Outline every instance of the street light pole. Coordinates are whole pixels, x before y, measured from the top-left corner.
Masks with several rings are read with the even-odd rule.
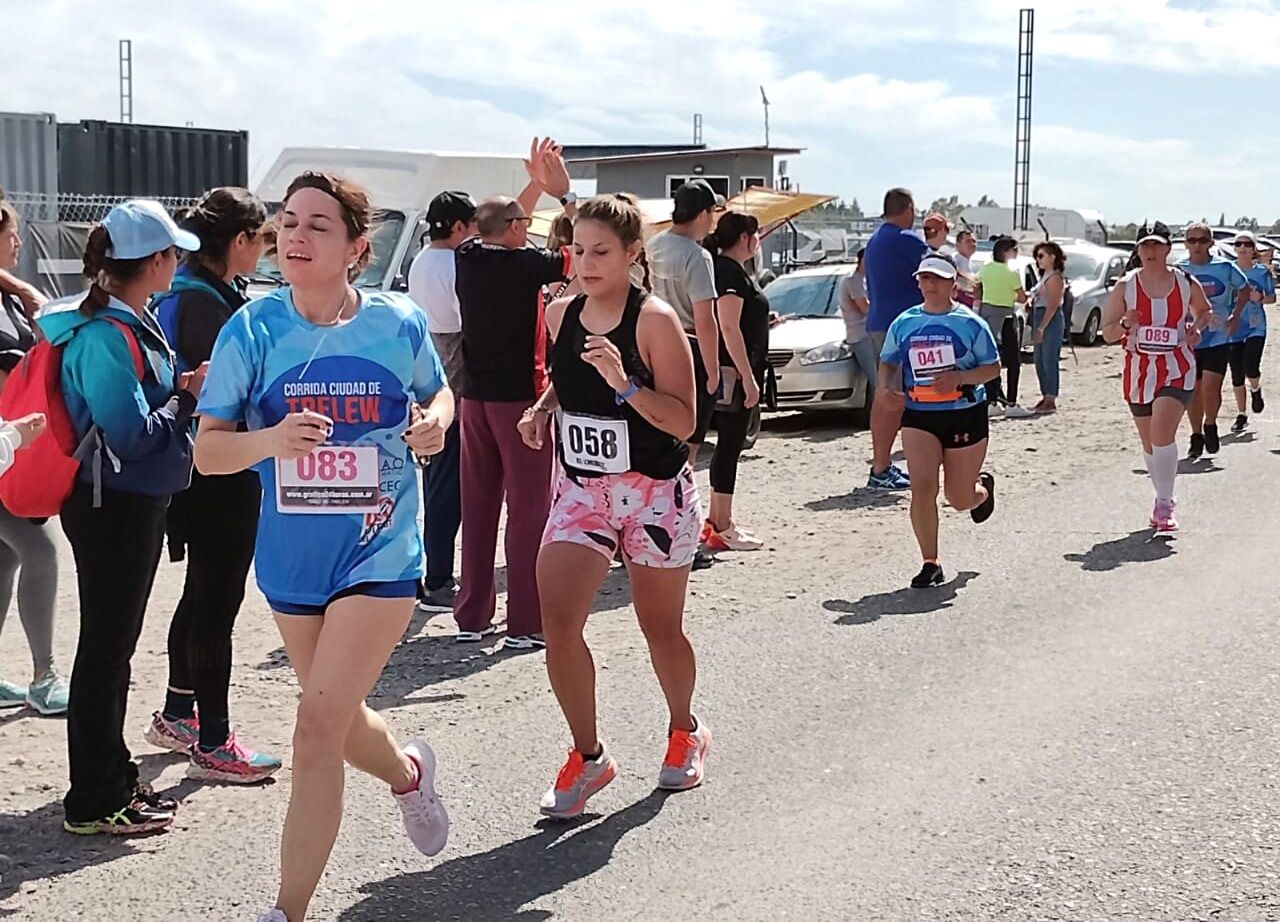
[[[763,86],[760,86],[761,95],[764,111],[765,139],[765,147],[770,146],[769,113],[769,109],[770,103]]]

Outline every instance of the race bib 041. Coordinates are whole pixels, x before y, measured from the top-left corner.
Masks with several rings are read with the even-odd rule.
[[[376,446],[322,446],[311,451],[308,455],[292,460],[276,459],[276,498],[278,512],[290,514],[369,514],[378,512],[380,499],[378,450]]]
[[[602,474],[620,474],[630,470],[629,440],[627,421],[623,419],[611,419],[567,413],[562,413],[560,419],[560,435],[563,454],[566,464],[578,470]]]
[[[908,346],[908,358],[913,375],[918,378],[954,368],[956,363],[955,345],[948,341],[936,342],[913,343]]]

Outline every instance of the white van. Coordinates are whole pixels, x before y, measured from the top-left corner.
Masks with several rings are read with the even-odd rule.
[[[520,156],[466,154],[447,152],[374,150],[355,148],[285,148],[257,187],[256,194],[273,210],[281,204],[290,181],[306,170],[330,172],[355,181],[368,190],[373,204],[381,214],[371,239],[374,260],[354,284],[368,290],[405,290],[409,265],[422,247],[426,211],[432,198],[444,190],[469,192],[477,201],[494,194],[517,196],[529,182]],[[260,293],[282,283],[277,265],[264,258],[251,286]],[[540,204],[554,203],[544,195]]]

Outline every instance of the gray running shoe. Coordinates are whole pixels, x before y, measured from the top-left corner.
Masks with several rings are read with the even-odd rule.
[[[616,777],[618,766],[601,740],[601,753],[596,759],[588,761],[576,749],[570,751],[567,761],[559,772],[555,784],[544,794],[539,809],[544,816],[560,819],[568,819],[581,815],[588,799],[608,785]]]

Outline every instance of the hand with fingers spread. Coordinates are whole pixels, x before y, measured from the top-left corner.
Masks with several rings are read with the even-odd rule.
[[[270,430],[273,435],[272,456],[286,460],[295,460],[306,456],[314,449],[324,444],[332,432],[334,422],[327,417],[308,409],[301,412],[289,413],[275,426]]]
[[[592,365],[610,387],[616,392],[620,393],[628,389],[630,382],[623,365],[621,354],[614,343],[604,336],[598,335],[588,335],[586,339],[586,348],[582,356],[583,360]]]
[[[550,138],[534,138],[531,144],[529,158],[524,161],[526,170],[531,180],[547,194],[557,199],[562,199],[571,189],[568,169],[563,157],[563,148]]]

